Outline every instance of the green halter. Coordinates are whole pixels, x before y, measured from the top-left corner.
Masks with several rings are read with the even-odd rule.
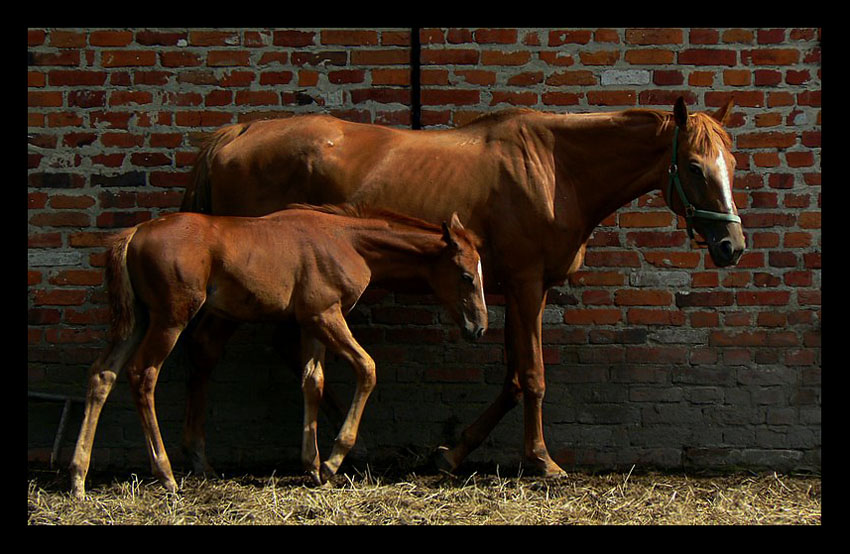
[[[717,212],[696,209],[688,200],[681,184],[678,172],[678,167],[676,162],[678,149],[677,147],[679,127],[677,125],[674,130],[673,141],[673,157],[668,171],[669,175],[668,186],[666,193],[666,200],[668,205],[672,210],[672,192],[674,184],[684,209],[688,235],[692,240],[694,237],[692,226],[692,221],[697,218],[730,222],[741,223],[740,216],[731,213]]]

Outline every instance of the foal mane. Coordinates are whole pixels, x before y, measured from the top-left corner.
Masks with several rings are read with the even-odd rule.
[[[430,233],[442,233],[442,227],[415,217],[380,208],[351,203],[314,205],[303,203],[294,203],[286,206],[286,210],[295,209],[306,210],[360,219],[376,219],[388,223],[391,227]],[[464,238],[474,244],[472,233],[464,228],[456,232]]]

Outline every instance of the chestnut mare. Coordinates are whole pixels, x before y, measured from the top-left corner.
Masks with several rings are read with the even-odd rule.
[[[518,109],[486,115],[457,129],[413,131],[347,122],[322,114],[230,125],[215,132],[202,147],[181,210],[219,214],[258,215],[277,210],[291,202],[328,203],[353,202],[390,209],[437,223],[456,211],[482,241],[479,245],[487,291],[504,294],[506,305],[505,344],[508,369],[501,393],[452,448],[442,448],[436,462],[450,472],[482,442],[505,414],[522,400],[524,412],[524,463],[547,476],[564,472],[551,458],[543,438],[541,409],[545,388],[540,325],[549,287],[560,284],[582,264],[586,242],[597,225],[623,205],[650,191],[661,189],[672,211],[685,217],[689,234],[695,229],[706,240],[711,258],[718,267],[736,264],[746,244],[731,192],[735,161],[730,151],[731,139],[722,126],[731,111],[731,101],[712,114],[690,113],[680,97],[671,112],[636,109],[609,113],[557,114]],[[205,383],[230,332],[228,326],[212,316],[203,320],[194,333],[189,353],[194,365],[183,445],[199,472],[207,468],[202,427]]]
[[[374,361],[353,338],[344,318],[372,280],[388,276],[424,279],[469,339],[480,338],[487,326],[487,314],[475,237],[464,229],[455,213],[441,226],[380,210],[364,208],[298,206],[263,217],[233,217],[183,213],[171,214],[126,230],[117,236],[108,257],[107,279],[112,318],[110,346],[90,368],[84,418],[71,465],[72,494],[82,498],[97,421],[103,405],[121,368],[127,366],[128,379],[141,420],[153,472],[171,492],[178,488],[161,438],[154,407],[154,391],[160,367],[188,323],[203,305],[208,313],[238,321],[274,321],[294,319],[301,328],[302,387],[304,396],[304,428],[301,462],[319,485],[333,475],[354,443],[365,403],[376,382]],[[329,458],[321,464],[317,445],[317,412],[323,388],[323,361],[326,347],[353,365],[357,378],[354,397]]]

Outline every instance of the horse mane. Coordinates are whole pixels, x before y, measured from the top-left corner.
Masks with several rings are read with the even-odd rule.
[[[689,113],[687,141],[692,150],[703,151],[712,156],[717,155],[717,144],[715,140],[719,140],[727,150],[732,150],[732,140],[729,134],[718,121],[708,113],[701,112]],[[659,121],[659,132],[663,131],[672,126],[676,125],[673,113],[664,111],[645,109],[632,109],[625,112],[632,115],[641,113],[653,116]]]
[[[442,227],[415,217],[381,208],[352,203],[315,205],[303,203],[294,203],[286,206],[285,210],[292,210],[296,209],[305,210],[360,219],[376,219],[386,222],[392,227],[410,229],[432,233],[442,233]],[[464,228],[457,233],[474,244],[476,243],[471,232]]]

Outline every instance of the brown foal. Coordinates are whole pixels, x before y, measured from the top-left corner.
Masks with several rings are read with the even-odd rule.
[[[140,414],[152,471],[170,492],[178,489],[161,437],[154,407],[154,392],[160,368],[183,330],[202,307],[214,315],[238,322],[294,320],[301,327],[302,388],[304,396],[304,427],[301,458],[306,470],[319,485],[334,474],[355,442],[363,409],[376,381],[374,361],[354,339],[344,318],[373,279],[417,279],[428,283],[468,339],[480,338],[488,323],[476,236],[465,230],[455,213],[440,226],[390,212],[345,206],[298,206],[262,217],[232,217],[177,212],[120,232],[109,253],[107,279],[112,316],[110,345],[90,368],[84,418],[70,468],[73,496],[83,497],[98,416],[121,368],[126,366],[135,404]],[[321,463],[317,443],[317,413],[324,383],[323,366],[326,348],[350,362],[357,375],[354,397],[329,457]]]

